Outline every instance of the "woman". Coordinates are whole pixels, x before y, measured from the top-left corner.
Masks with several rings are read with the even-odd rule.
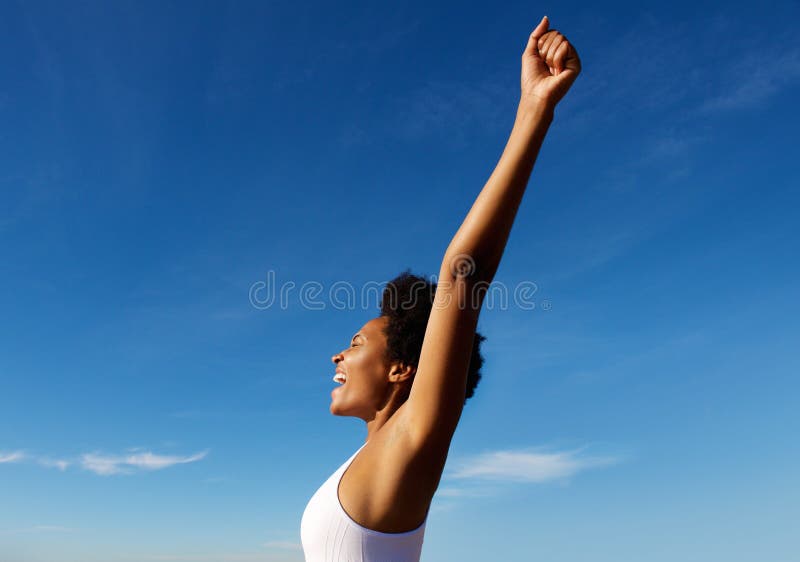
[[[324,483],[307,504],[300,527],[306,562],[415,562],[419,560],[428,510],[442,474],[451,441],[465,403],[477,383],[482,362],[479,347],[483,337],[475,332],[485,289],[494,278],[537,155],[553,117],[555,107],[568,90],[582,69],[577,53],[561,33],[548,29],[549,21],[545,16],[530,36],[522,57],[521,96],[513,129],[498,164],[445,252],[436,287],[406,272],[385,287],[380,316],[367,322],[354,336],[349,347],[333,356],[339,387],[332,392],[331,414],[361,417],[367,424],[367,441]]]

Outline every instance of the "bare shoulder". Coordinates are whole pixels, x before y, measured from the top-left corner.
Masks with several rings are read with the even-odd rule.
[[[373,530],[392,533],[405,532],[417,528],[426,517],[433,496],[438,486],[448,453],[449,443],[417,442],[409,428],[408,411],[403,405],[392,417],[370,440],[361,450],[345,472],[339,484],[339,500],[343,508],[356,523]]]

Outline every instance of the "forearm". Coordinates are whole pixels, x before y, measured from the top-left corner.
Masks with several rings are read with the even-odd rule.
[[[457,259],[463,264],[465,255],[474,262],[475,270],[473,275],[477,281],[491,282],[499,265],[518,209],[526,188],[537,156],[553,117],[553,107],[543,103],[530,103],[522,101],[519,105],[514,125],[506,146],[495,168],[448,247],[445,256],[445,264],[451,264],[451,260]]]

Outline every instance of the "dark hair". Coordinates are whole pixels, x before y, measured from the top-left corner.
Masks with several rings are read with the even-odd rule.
[[[389,319],[384,331],[387,338],[387,360],[401,363],[417,368],[428,321],[433,305],[437,285],[422,277],[414,275],[407,269],[388,283],[383,291],[381,302],[381,315]],[[486,338],[476,331],[467,376],[465,402],[472,396],[481,376],[480,370],[485,360],[480,352],[481,344]]]

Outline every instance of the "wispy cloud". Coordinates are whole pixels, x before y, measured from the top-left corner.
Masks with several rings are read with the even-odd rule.
[[[227,477],[210,477],[203,479],[202,482],[208,484],[217,484],[225,482],[229,480]]]
[[[455,80],[431,79],[419,88],[393,100],[392,113],[394,117],[390,130],[408,140],[415,141],[425,137],[446,136],[449,144],[455,143],[459,149],[473,139],[476,131],[481,129],[491,134],[508,129],[513,121],[513,102],[515,93],[508,90],[507,84],[494,75],[478,83],[468,83]]]
[[[75,531],[75,529],[63,526],[51,525],[33,525],[35,526],[13,529],[0,529],[0,535],[10,535],[34,533],[46,533],[59,532],[57,533],[71,532]]]
[[[137,561],[142,559],[149,560],[179,561],[194,562],[274,562],[282,562],[284,561],[270,558],[264,558],[264,553],[252,552],[254,553],[234,553],[199,554],[153,554],[142,556],[137,556]]]
[[[679,136],[691,136],[712,112],[738,110],[766,103],[776,94],[796,84],[800,79],[800,51],[794,45],[793,31],[781,31],[772,27],[752,28],[748,22],[719,11],[713,14],[689,18],[679,21],[667,21],[650,13],[642,13],[634,23],[611,39],[603,38],[603,45],[587,45],[584,51],[584,72],[565,102],[573,110],[564,115],[555,134],[568,136],[609,127],[618,128],[621,118],[638,124],[637,140],[648,129],[654,133],[671,126]],[[703,63],[698,65],[697,52],[703,53]],[[776,53],[769,57],[758,56],[763,52]],[[757,52],[752,49],[753,44],[760,45]]]
[[[436,492],[436,496],[439,498],[456,498],[479,497],[485,497],[491,494],[486,490],[477,490],[455,487],[449,486],[451,487],[441,487]]]
[[[137,560],[174,561],[199,562],[300,562],[302,558],[297,558],[298,554],[294,553],[275,554],[273,555],[262,552],[241,552],[235,553],[231,552],[229,553],[176,554],[154,554],[136,557]]]
[[[723,82],[726,87],[720,94],[707,100],[703,105],[702,109],[711,111],[722,110],[730,110],[756,106],[786,87],[800,79],[800,50],[795,49],[770,57],[758,56],[754,54],[738,59],[727,67],[723,73]]]
[[[72,464],[71,462],[63,459],[53,459],[45,457],[41,457],[36,460],[40,465],[49,468],[55,468],[63,472]]]
[[[164,469],[179,464],[184,464],[199,461],[207,456],[208,450],[190,456],[160,455],[150,452],[146,452],[127,455],[108,455],[96,453],[83,454],[80,461],[82,468],[100,475],[126,474],[141,470],[151,471]]]
[[[165,469],[175,465],[195,462],[204,459],[208,454],[208,450],[203,451],[187,456],[157,454],[140,448],[128,449],[128,454],[112,455],[96,452],[86,453],[75,459],[54,458],[49,456],[30,455],[21,451],[5,452],[0,452],[0,464],[27,461],[48,468],[54,468],[63,472],[71,466],[76,465],[84,469],[99,475],[127,474],[139,471],[152,471]]]
[[[25,455],[22,451],[15,451],[7,453],[3,452],[0,452],[0,463],[7,463],[18,462],[24,459]]]
[[[455,479],[479,479],[503,481],[540,483],[567,479],[585,470],[613,465],[621,462],[619,458],[608,456],[582,456],[582,449],[557,452],[544,452],[540,450],[522,449],[524,450],[502,450],[483,453],[460,461],[449,476]]]

